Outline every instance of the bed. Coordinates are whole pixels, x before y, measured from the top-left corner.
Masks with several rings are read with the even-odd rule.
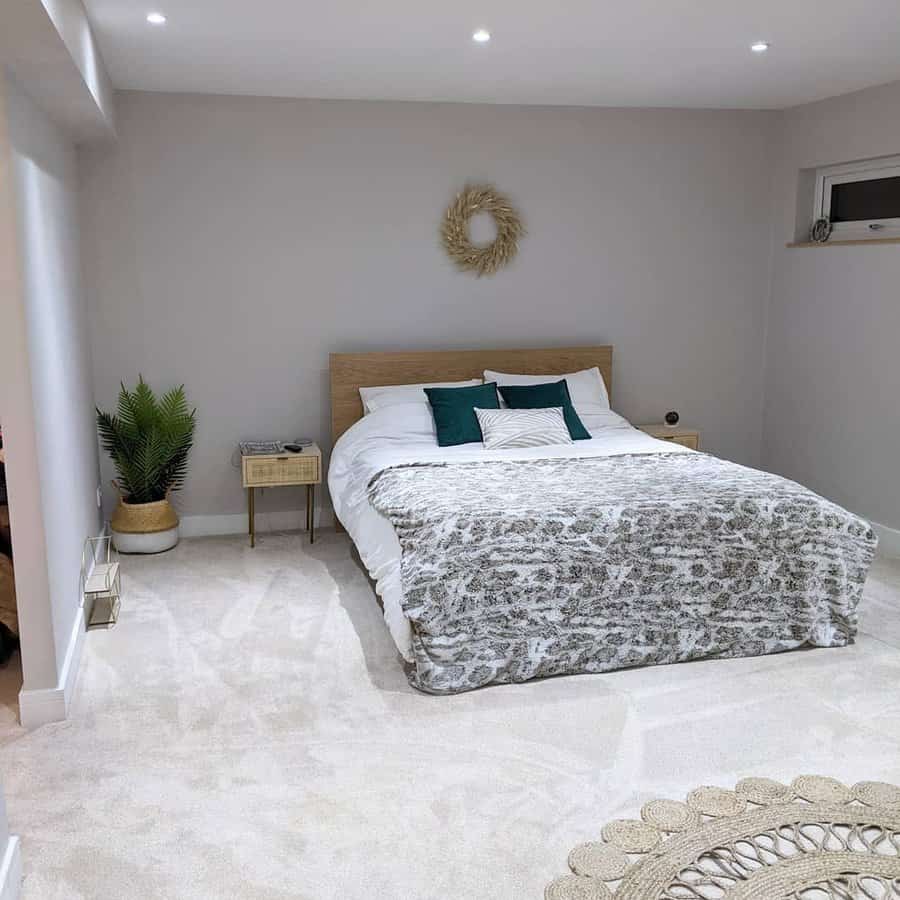
[[[554,675],[603,672],[627,667],[708,658],[760,655],[805,646],[836,647],[852,643],[857,627],[856,611],[877,541],[867,522],[795,483],[650,437],[607,408],[579,411],[592,438],[558,446],[485,451],[481,443],[439,448],[427,403],[390,407],[363,416],[360,387],[474,380],[486,371],[560,375],[596,366],[611,390],[612,347],[506,350],[331,354],[333,449],[328,479],[335,514],[354,542],[382,602],[386,624],[405,662],[410,683],[424,692],[442,694]]]

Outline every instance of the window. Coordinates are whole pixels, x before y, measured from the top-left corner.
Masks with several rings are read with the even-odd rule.
[[[824,217],[831,218],[834,239],[855,239],[900,237],[900,156],[827,167],[817,170],[814,220]]]

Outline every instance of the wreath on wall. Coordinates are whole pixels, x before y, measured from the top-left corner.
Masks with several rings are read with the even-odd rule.
[[[518,241],[526,232],[519,215],[508,198],[490,185],[466,185],[446,211],[441,229],[443,244],[448,254],[459,269],[473,272],[479,277],[493,274],[510,263],[518,252]],[[487,213],[493,218],[497,233],[495,239],[487,245],[477,245],[472,242],[469,231],[470,219],[480,213]]]

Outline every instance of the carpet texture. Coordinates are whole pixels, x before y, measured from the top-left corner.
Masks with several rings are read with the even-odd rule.
[[[864,780],[900,781],[900,563],[876,562],[866,593],[856,645],[749,659],[709,661],[496,687],[451,697],[422,696],[408,685],[366,578],[343,537],[326,531],[312,548],[301,535],[262,535],[255,551],[240,537],[189,540],[164,556],[123,559],[123,609],[115,629],[89,633],[70,720],[26,734],[0,716],[0,763],[12,830],[23,838],[25,900],[95,900],[201,898],[388,900],[538,900],[574,845],[597,837],[603,822],[630,817],[653,797],[680,797],[697,784],[734,784],[747,775],[789,780],[798,772],[827,772],[849,784]]]

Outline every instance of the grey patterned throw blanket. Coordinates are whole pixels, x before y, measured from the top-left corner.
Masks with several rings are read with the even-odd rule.
[[[662,453],[590,458],[410,465],[382,470],[369,483],[369,499],[392,523],[401,542],[404,610],[412,625],[415,662],[408,673],[413,686],[431,693],[454,693],[485,685],[561,674],[596,673],[625,667],[715,657],[754,656],[808,645],[834,647],[851,643],[857,628],[856,610],[877,541],[868,523],[795,483],[699,453]]]

